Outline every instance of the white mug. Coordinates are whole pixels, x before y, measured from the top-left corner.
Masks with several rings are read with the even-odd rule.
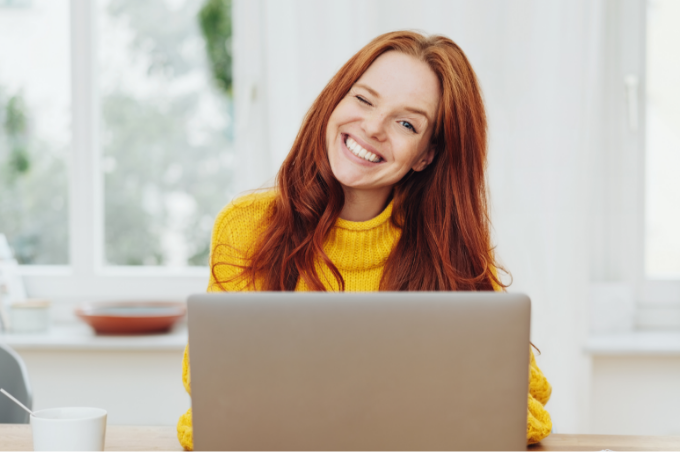
[[[10,323],[9,321],[11,332],[39,332],[48,331],[50,324],[50,301],[41,299],[27,299],[19,302],[15,302],[10,305]]]
[[[104,451],[107,411],[99,408],[75,407],[47,409],[36,411],[30,417],[31,421],[33,441],[33,447],[35,451],[45,451],[49,450],[60,451],[66,450],[77,451],[91,450],[96,451]]]

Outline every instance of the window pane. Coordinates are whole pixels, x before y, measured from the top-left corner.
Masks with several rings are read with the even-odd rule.
[[[216,12],[230,21],[229,2],[224,0],[101,0],[98,4],[98,39],[101,127],[100,137],[105,196],[105,254],[108,265],[207,266],[211,226],[215,215],[232,196],[232,102],[229,87],[219,83],[211,71],[198,15],[205,3],[222,8]],[[229,48],[229,40],[223,29],[218,35],[218,52]],[[220,74],[230,76],[230,69]]]
[[[0,233],[6,234],[20,264],[68,264],[68,200],[67,161],[70,149],[71,132],[70,56],[69,0],[0,0]]]
[[[653,0],[648,2],[647,37],[647,86],[646,178],[646,271],[648,276],[654,278],[680,278],[680,59],[679,55],[680,43],[680,0]]]

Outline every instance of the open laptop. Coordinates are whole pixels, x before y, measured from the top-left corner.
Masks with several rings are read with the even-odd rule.
[[[530,300],[526,295],[486,292],[277,293],[273,292],[193,294],[188,300],[188,310],[194,445],[197,450],[526,450],[527,401],[529,374]]]

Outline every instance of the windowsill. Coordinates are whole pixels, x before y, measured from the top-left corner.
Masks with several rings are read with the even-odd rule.
[[[632,332],[613,333],[607,334],[591,335],[586,342],[585,351],[593,357],[603,356],[676,356],[680,357],[680,331],[630,331]]]
[[[40,333],[0,333],[0,343],[7,345],[18,351],[122,351],[182,351],[187,343],[188,337],[186,322],[181,322],[168,333],[161,334],[118,336],[104,336],[96,335],[90,327],[83,323],[75,323],[53,324],[49,331]]]
[[[61,323],[52,325],[49,331],[41,333],[0,333],[0,343],[7,345],[16,350],[46,351],[51,350],[70,350],[93,351],[99,350],[120,351],[168,351],[183,350],[188,340],[187,323],[181,322],[168,333],[160,334],[125,336],[97,336],[89,326],[79,323]],[[633,331],[628,332],[592,335],[588,339],[584,350],[592,356],[623,356],[627,355],[660,356],[680,356],[680,331]]]
[[[182,277],[189,278],[200,277],[204,278],[208,277],[210,272],[209,267],[188,267],[138,266],[105,266],[100,268],[95,272],[94,277],[118,277],[122,276],[129,277]],[[65,277],[74,276],[73,268],[67,265],[19,265],[18,270],[22,276],[60,276]]]

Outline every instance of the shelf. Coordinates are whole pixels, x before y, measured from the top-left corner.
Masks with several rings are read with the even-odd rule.
[[[42,333],[0,333],[0,343],[6,345],[18,351],[42,351],[59,350],[92,351],[104,350],[109,351],[182,351],[187,343],[188,337],[186,323],[182,322],[168,333],[162,334],[119,336],[104,336],[96,335],[90,327],[81,323],[54,324],[49,331]]]
[[[631,331],[633,332],[614,333],[589,337],[586,343],[585,351],[593,356],[615,356],[634,355],[657,356],[676,356],[680,357],[680,331]]]

